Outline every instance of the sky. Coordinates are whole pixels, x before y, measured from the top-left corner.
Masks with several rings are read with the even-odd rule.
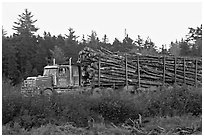
[[[116,37],[121,41],[124,39],[125,33],[125,29],[130,38],[135,40],[139,34],[143,39],[150,37],[157,47],[161,47],[162,44],[167,44],[167,49],[171,41],[181,40],[181,38],[185,38],[189,30],[187,29],[190,27],[197,27],[201,25],[202,21],[202,4],[198,2],[176,2],[172,3],[168,2],[163,3],[155,2],[152,3],[148,2],[143,3],[133,2],[108,2],[104,3],[100,2],[95,3],[91,2],[84,2],[86,3],[79,2],[75,3],[71,2],[34,2],[30,3],[22,2],[2,2],[2,21],[3,28],[7,31],[8,35],[11,35],[15,32],[12,27],[19,17],[17,16],[23,13],[26,8],[33,13],[33,20],[37,19],[37,22],[35,24],[39,29],[36,33],[42,36],[44,31],[48,32],[56,36],[60,34],[64,36],[68,33],[68,28],[70,27],[74,29],[76,35],[80,36],[79,40],[81,39],[83,34],[86,36],[91,34],[92,29],[96,32],[100,40],[106,34],[111,44]]]

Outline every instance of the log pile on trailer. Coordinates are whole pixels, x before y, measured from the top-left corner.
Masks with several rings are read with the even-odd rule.
[[[135,54],[119,53],[120,52],[115,53],[101,47],[100,50],[94,50],[86,46],[81,52],[80,50],[78,61],[81,65],[82,69],[82,82],[83,86],[121,86],[134,85],[138,87],[147,88],[153,86],[160,86],[164,84],[168,84],[171,85],[175,83],[179,85],[186,84],[192,86],[202,86],[202,59],[197,59],[180,57],[166,56],[155,56]]]

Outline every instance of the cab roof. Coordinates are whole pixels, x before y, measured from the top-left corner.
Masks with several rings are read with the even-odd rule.
[[[43,68],[48,69],[57,69],[59,67],[56,65],[49,65],[51,66],[46,66]]]
[[[69,65],[47,65],[49,66],[45,66],[44,69],[57,69],[63,67],[69,67]],[[72,67],[76,67],[76,65],[72,65]]]

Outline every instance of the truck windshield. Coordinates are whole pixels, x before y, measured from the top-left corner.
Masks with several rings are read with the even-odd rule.
[[[43,77],[44,76],[49,76],[56,75],[57,69],[44,69]]]

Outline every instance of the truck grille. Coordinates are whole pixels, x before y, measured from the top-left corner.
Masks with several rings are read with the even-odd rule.
[[[34,80],[25,80],[24,83],[24,87],[35,87],[36,85],[36,81]]]

